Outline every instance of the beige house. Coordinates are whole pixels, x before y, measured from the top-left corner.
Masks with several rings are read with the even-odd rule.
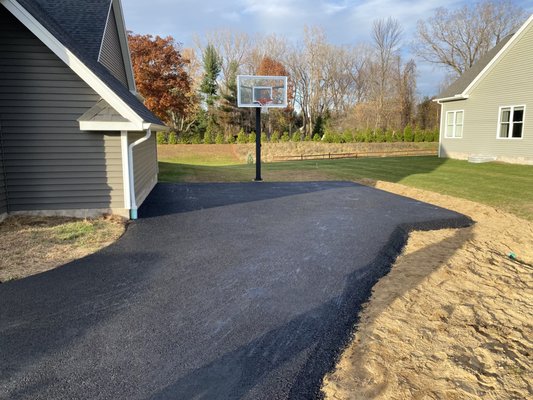
[[[441,106],[440,138],[439,156],[460,159],[468,159],[474,162],[494,160],[513,163],[533,164],[533,14],[516,33],[507,37],[501,41],[478,62],[435,99]]]

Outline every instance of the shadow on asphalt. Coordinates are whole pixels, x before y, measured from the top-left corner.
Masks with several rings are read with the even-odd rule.
[[[11,377],[31,368],[33,364],[51,355],[66,352],[72,342],[77,342],[99,324],[110,319],[129,305],[132,297],[142,288],[151,269],[146,260],[158,261],[160,257],[158,253],[131,251],[122,253],[114,251],[115,247],[111,246],[95,254],[73,261],[58,268],[15,281],[11,281],[0,285],[0,375],[0,385]],[[40,384],[26,387],[14,393],[11,398],[32,398],[47,385],[43,380]],[[86,354],[90,355],[92,349],[88,348]]]
[[[139,209],[139,218],[145,218],[159,217],[167,215],[238,204],[275,199],[284,197],[345,188],[361,186],[352,182],[333,181],[326,184],[322,182],[275,182],[226,183],[192,184],[188,183],[178,184],[159,183]]]
[[[287,398],[304,400],[322,398],[320,391],[323,377],[333,369],[339,356],[350,340],[356,327],[361,308],[371,295],[372,288],[380,278],[386,275],[407,241],[409,232],[416,230],[431,230],[435,222],[400,226],[395,230],[376,258],[368,265],[348,275],[343,293],[318,307],[300,315],[286,324],[229,353],[223,355],[214,361],[187,374],[151,397],[154,400],[183,398],[188,399],[222,399],[263,398],[260,393],[254,393],[257,384],[274,370],[278,370],[294,359],[301,358],[305,365],[292,384]],[[471,228],[467,228],[469,222],[465,220],[453,224],[449,227],[466,228],[459,231],[451,238],[409,255],[409,259],[416,260],[418,253],[425,253],[450,241],[454,246],[447,246],[446,260],[451,258],[457,249],[472,236]],[[414,277],[398,296],[399,297],[414,288],[430,274],[442,265],[442,257],[439,262],[425,268],[425,274]],[[450,225],[450,221],[436,222],[443,226]],[[393,297],[388,304],[382,304],[384,309],[398,297]],[[335,331],[329,330],[330,326],[335,326]],[[321,324],[317,325],[317,319],[321,319]]]
[[[411,230],[466,227],[472,222],[459,214],[348,182],[315,183],[178,185],[158,185],[142,214],[147,220],[132,224],[122,240],[98,253],[43,274],[0,285],[0,389],[8,390],[8,398],[76,398],[231,399],[316,398],[324,374],[333,368],[337,356],[349,340],[362,304],[369,298],[372,286],[387,272],[404,245]],[[218,206],[243,204],[242,207],[213,208]],[[262,200],[279,199],[263,207]],[[140,253],[139,247],[152,250]],[[204,212],[185,213],[210,208]]]

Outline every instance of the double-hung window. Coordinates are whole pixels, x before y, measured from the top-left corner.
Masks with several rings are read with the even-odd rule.
[[[499,115],[498,134],[498,138],[503,139],[518,139],[522,138],[523,134],[524,116],[525,110],[525,106],[506,106],[504,107],[500,107]]]
[[[448,111],[446,114],[446,121],[445,138],[462,138],[463,133],[464,113],[463,109],[456,111]]]

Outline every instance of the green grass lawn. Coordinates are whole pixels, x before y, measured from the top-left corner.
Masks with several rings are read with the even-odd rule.
[[[374,158],[288,162],[263,164],[263,178],[267,181],[341,180],[355,181],[365,178],[401,183],[405,185],[463,198],[490,205],[526,218],[533,221],[533,166],[527,166],[496,163],[474,164],[463,161],[430,157],[392,157],[390,158]],[[160,163],[160,182],[232,182],[251,181],[255,175],[255,165],[235,164],[235,160],[228,159],[227,163],[217,160],[217,165],[213,165],[212,159],[201,160],[194,156],[194,164],[178,158],[161,158]]]

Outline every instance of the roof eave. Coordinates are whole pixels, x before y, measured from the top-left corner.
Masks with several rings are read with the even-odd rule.
[[[533,23],[533,13],[512,36],[508,42],[502,47],[487,65],[483,69],[472,81],[465,89],[463,93],[470,94],[477,85],[487,74],[508,50],[510,48],[520,39],[523,33],[529,25]]]
[[[455,101],[465,100],[469,98],[469,95],[462,94],[458,94],[450,97],[438,98],[434,99],[433,101],[438,103],[439,104],[446,102],[450,102]]]
[[[120,131],[137,132],[142,132],[150,129],[153,131],[170,131],[169,127],[163,125],[146,122],[138,123],[127,121],[101,121],[83,120],[79,120],[80,131],[97,132],[116,132]]]

